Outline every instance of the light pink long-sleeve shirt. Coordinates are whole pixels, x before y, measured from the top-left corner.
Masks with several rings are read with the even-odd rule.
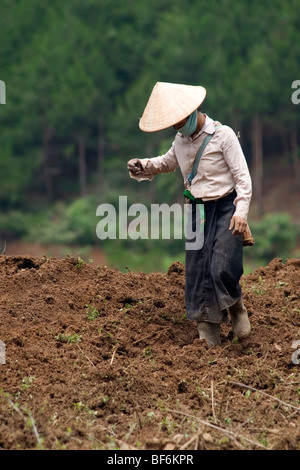
[[[193,180],[189,189],[192,195],[205,201],[215,200],[225,196],[235,189],[237,193],[234,203],[236,207],[235,214],[247,220],[252,193],[252,184],[247,162],[237,137],[233,130],[226,125],[222,125],[215,131],[214,125],[221,124],[206,116],[205,122],[199,133],[193,137],[187,137],[178,132],[172,145],[166,154],[152,158],[145,158],[140,160],[143,168],[142,174],[136,176],[130,172],[130,176],[140,181],[145,179],[152,180],[156,174],[174,171],[179,166],[184,180],[191,171],[197,153],[207,134],[214,134],[204,151],[200,160],[197,173]]]

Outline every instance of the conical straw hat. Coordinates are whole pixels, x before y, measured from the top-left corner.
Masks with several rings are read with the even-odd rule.
[[[157,82],[154,87],[139,123],[140,129],[146,132],[152,132],[162,130],[172,126],[179,122],[188,116],[199,107],[205,98],[206,94],[206,90],[201,86],[197,86],[178,84],[163,82]]]

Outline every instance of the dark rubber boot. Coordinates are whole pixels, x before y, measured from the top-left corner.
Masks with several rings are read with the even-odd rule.
[[[200,340],[204,339],[209,347],[222,344],[221,343],[220,336],[220,325],[219,323],[199,322],[198,325],[199,336]]]
[[[249,336],[251,331],[251,326],[249,321],[246,307],[244,305],[241,297],[233,306],[229,308],[232,325],[233,332],[240,340]]]

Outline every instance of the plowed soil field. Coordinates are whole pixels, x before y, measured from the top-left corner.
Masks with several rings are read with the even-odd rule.
[[[0,260],[0,417],[0,448],[5,450],[54,449],[146,450],[283,449],[294,450],[300,448],[300,348],[296,342],[300,340],[300,259],[290,259],[283,263],[279,258],[241,279],[244,297],[252,326],[251,336],[243,341],[234,339],[229,323],[222,325],[222,345],[210,349],[199,340],[196,325],[186,319],[184,301],[184,266],[178,262],[173,263],[166,273],[124,273],[73,257],[59,258],[1,255]]]

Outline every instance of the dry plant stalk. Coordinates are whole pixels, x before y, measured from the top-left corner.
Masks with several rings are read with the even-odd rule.
[[[211,394],[212,408],[212,412],[215,423],[216,421],[215,409],[214,402],[214,388],[213,379],[211,382]]]
[[[176,410],[168,409],[165,410],[168,411],[172,413],[179,414],[186,416],[195,420],[200,423],[210,427],[216,430],[224,433],[228,435],[236,442],[236,433],[235,433],[231,431],[220,427],[215,424],[209,422],[201,419],[196,416]],[[261,448],[266,449],[265,446],[248,438],[244,436],[241,436],[243,440],[247,441],[251,444]]]
[[[84,353],[83,351],[77,343],[76,345],[78,348],[86,358],[91,364],[93,367],[96,367],[89,357],[85,354]]]
[[[34,435],[37,441],[37,444],[41,446],[43,445],[43,440],[40,436],[37,429],[34,418],[33,417],[30,412],[30,414],[28,416],[31,420],[31,424]],[[9,403],[18,414],[24,419],[25,423],[26,425],[27,423],[27,419],[26,417],[19,408],[19,407],[15,405],[11,399],[8,399]]]
[[[110,363],[110,365],[112,365],[115,355],[117,348],[116,346],[113,351],[112,357]]]
[[[246,388],[255,392],[260,393],[276,401],[277,401],[285,406],[287,406],[297,410],[298,411],[300,411],[300,407],[297,407],[288,403],[283,401],[280,399],[260,390],[250,386],[237,382],[231,381],[227,381],[228,384],[230,384],[241,387]]]

